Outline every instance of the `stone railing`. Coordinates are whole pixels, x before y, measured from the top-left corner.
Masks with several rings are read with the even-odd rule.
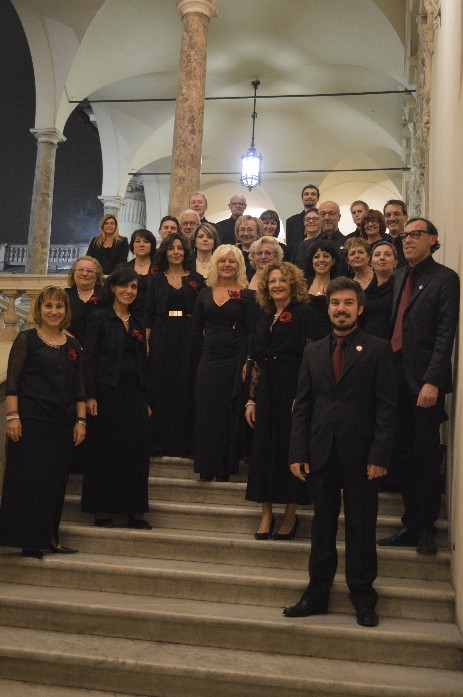
[[[61,287],[66,287],[67,279],[65,275],[0,274],[0,342],[12,342],[19,330],[33,326],[32,309],[35,299],[43,287],[47,285],[55,285]]]
[[[50,245],[48,261],[48,266],[50,270],[64,269],[70,267],[75,260],[80,256],[85,255],[88,247],[87,243],[83,244],[56,244]],[[28,249],[28,245],[19,245],[0,243],[0,272],[9,267],[25,266],[27,259]]]

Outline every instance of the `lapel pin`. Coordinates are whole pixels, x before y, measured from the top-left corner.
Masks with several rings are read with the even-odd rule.
[[[359,352],[363,350],[363,347],[361,345],[357,345],[356,348],[357,351]]]
[[[421,285],[417,288],[420,290],[423,289],[423,285]]]

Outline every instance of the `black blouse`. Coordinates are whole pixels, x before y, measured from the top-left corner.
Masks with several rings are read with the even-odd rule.
[[[100,262],[104,274],[107,275],[114,271],[117,265],[121,263],[127,262],[129,247],[127,237],[122,237],[118,240],[114,240],[112,247],[105,247],[102,245],[96,245],[97,237],[94,237],[90,243],[86,255],[95,258]]]

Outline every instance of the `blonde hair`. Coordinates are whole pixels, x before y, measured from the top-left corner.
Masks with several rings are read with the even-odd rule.
[[[121,238],[119,231],[118,222],[116,217],[112,214],[105,214],[101,219],[99,225],[99,235],[94,238],[95,246],[102,246],[105,240],[105,236],[103,227],[105,222],[110,218],[114,220],[116,224],[115,232],[113,239],[116,244],[120,242]]]
[[[235,243],[239,243],[238,231],[239,233],[239,228],[242,222],[246,220],[251,220],[256,223],[257,237],[258,240],[261,236],[263,231],[262,221],[258,218],[247,214],[241,216],[236,220],[234,228],[235,239]]]
[[[283,251],[276,237],[265,235],[260,238],[252,243],[249,250],[249,262],[252,268],[256,269],[253,257],[253,253],[260,251],[261,247],[264,243],[268,244],[272,247],[274,252],[276,256],[276,262],[281,263],[283,259]]]
[[[243,288],[247,288],[248,284],[246,273],[246,269],[243,255],[240,249],[234,245],[228,244],[222,244],[213,253],[211,260],[210,270],[206,281],[206,285],[212,287],[217,286],[219,282],[218,265],[218,261],[224,259],[231,251],[238,263],[238,269],[236,275],[236,283]]]
[[[85,255],[77,258],[73,263],[67,273],[68,286],[72,287],[76,285],[75,278],[75,272],[77,264],[81,261],[85,261],[92,262],[95,266],[96,278],[95,285],[103,285],[104,281],[104,274],[101,265],[98,260],[93,257]]]
[[[347,240],[344,244],[344,252],[346,255],[346,259],[348,256],[350,251],[356,247],[360,247],[364,249],[367,253],[370,258],[371,256],[371,249],[370,245],[367,241],[360,237],[352,237]]]
[[[41,309],[44,302],[49,299],[55,299],[63,302],[65,309],[65,315],[59,326],[60,330],[67,328],[69,326],[71,319],[71,313],[69,299],[67,294],[64,289],[50,285],[44,287],[37,297],[35,301],[32,314],[34,322],[39,328],[42,322]]]
[[[269,297],[268,287],[269,277],[272,271],[279,270],[288,281],[290,285],[291,299],[294,302],[308,302],[308,287],[303,271],[290,262],[282,262],[280,263],[271,263],[265,267],[261,278],[259,282],[256,296],[258,304],[267,312],[275,312],[275,302]]]

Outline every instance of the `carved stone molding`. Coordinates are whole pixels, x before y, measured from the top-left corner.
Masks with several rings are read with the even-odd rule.
[[[422,215],[426,213],[423,209],[425,200],[427,167],[430,140],[431,118],[432,64],[434,49],[434,38],[436,29],[440,26],[441,0],[420,0],[420,12],[417,17],[418,33],[417,79],[416,92],[416,105],[412,120],[408,119],[408,126],[411,136],[411,153],[410,160],[412,175],[409,190],[409,206],[411,215]]]
[[[216,0],[177,0],[178,9],[182,17],[187,13],[197,13],[206,15],[209,19],[218,16],[218,9]]]

